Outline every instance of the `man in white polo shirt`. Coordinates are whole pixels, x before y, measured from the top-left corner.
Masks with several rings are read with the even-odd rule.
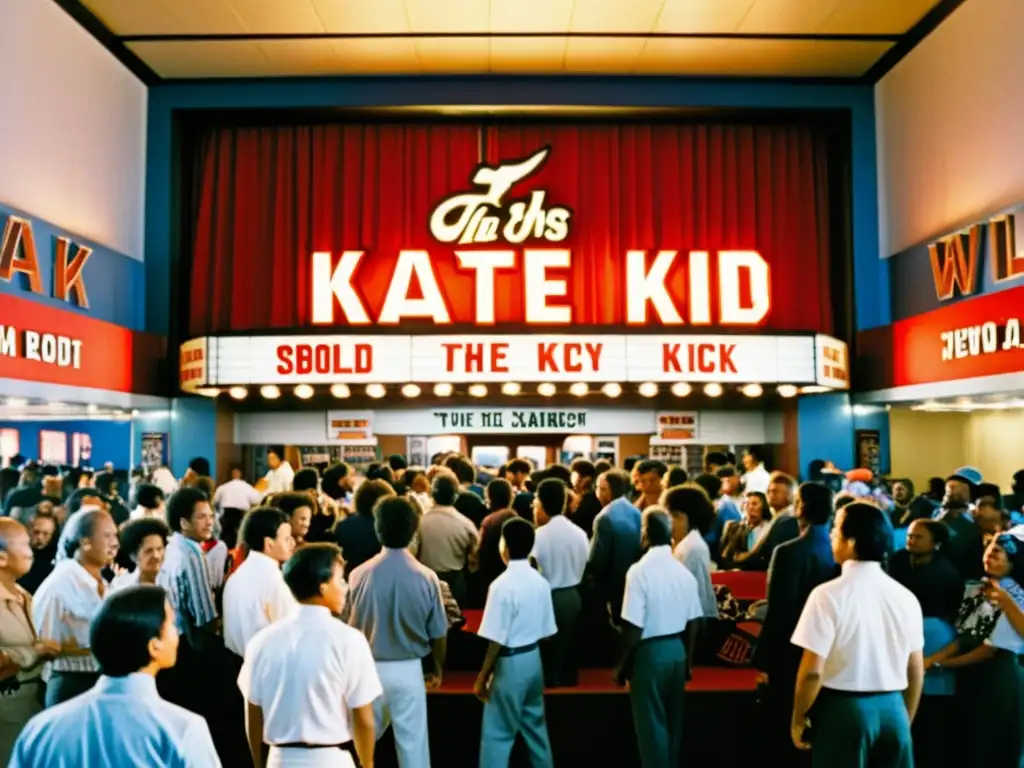
[[[842,567],[842,575],[813,589],[790,641],[804,650],[797,678],[791,733],[795,747],[810,751],[814,768],[913,767],[913,758],[910,727],[920,701],[923,682],[923,617],[917,597],[886,574],[881,565],[888,549],[890,533],[883,512],[871,503],[855,502],[838,511],[831,535],[834,558]]]

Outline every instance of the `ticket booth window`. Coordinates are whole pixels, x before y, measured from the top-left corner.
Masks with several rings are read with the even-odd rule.
[[[438,454],[457,453],[462,453],[464,449],[463,444],[463,438],[458,435],[442,435],[430,437],[427,441],[426,457],[429,462],[433,456]]]
[[[508,446],[475,446],[472,450],[471,460],[476,466],[497,469],[506,463],[509,459],[510,451]]]
[[[545,468],[548,464],[548,450],[546,446],[537,446],[521,445],[517,447],[516,457],[531,460],[535,466],[539,468]]]

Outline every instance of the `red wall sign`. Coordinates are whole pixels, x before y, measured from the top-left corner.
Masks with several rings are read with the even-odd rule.
[[[189,287],[189,331],[193,338],[237,331],[398,327],[416,334],[516,326],[560,331],[580,326],[655,327],[701,331],[727,327],[830,333],[842,298],[833,295],[828,134],[812,125],[738,124],[460,123],[445,124],[382,123],[218,129],[207,135],[202,147]]]
[[[130,329],[46,306],[36,302],[0,293],[0,377],[56,384],[130,392],[133,384],[133,333]]]
[[[904,386],[994,375],[1024,372],[1024,343],[1021,326],[1024,315],[1024,286],[988,294],[960,302],[895,323],[892,327],[893,386]]]

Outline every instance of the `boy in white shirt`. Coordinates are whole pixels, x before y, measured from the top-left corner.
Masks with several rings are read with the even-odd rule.
[[[501,551],[508,568],[490,586],[478,636],[491,641],[473,690],[484,705],[479,764],[481,768],[507,768],[516,735],[521,732],[529,750],[533,768],[552,768],[553,760],[544,713],[543,688],[544,684],[539,642],[557,632],[550,586],[546,579],[530,566],[528,559],[534,546],[535,535],[533,526],[522,518],[508,519],[502,527]]]

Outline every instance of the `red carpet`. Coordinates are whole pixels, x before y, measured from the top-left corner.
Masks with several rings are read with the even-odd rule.
[[[754,692],[756,688],[755,678],[757,671],[749,668],[703,667],[694,667],[693,678],[687,686],[687,692]],[[612,671],[608,669],[586,669],[579,672],[579,685],[572,687],[547,689],[546,693],[553,695],[625,693],[625,689],[619,688],[612,683]],[[476,676],[475,672],[450,672],[445,675],[441,689],[431,693],[440,694],[472,694],[472,689]]]

